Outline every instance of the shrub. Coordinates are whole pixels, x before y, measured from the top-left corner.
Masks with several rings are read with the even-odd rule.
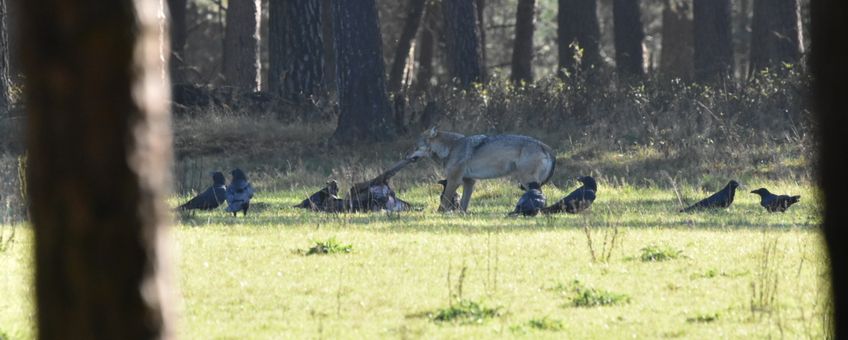
[[[641,249],[641,260],[645,262],[653,262],[664,261],[678,258],[682,255],[682,251],[671,248],[667,246],[650,245],[646,247]]]
[[[573,284],[575,294],[572,298],[572,304],[576,307],[584,307],[607,306],[625,303],[629,303],[630,299],[629,295],[616,293],[600,289],[592,288],[584,286],[581,282],[575,280]]]
[[[351,244],[344,244],[340,242],[334,237],[330,238],[325,241],[315,241],[315,245],[306,251],[306,255],[320,255],[327,254],[348,253],[352,252],[353,248]]]
[[[469,300],[461,300],[456,303],[446,308],[438,310],[430,316],[433,321],[439,323],[450,322],[450,323],[473,324],[481,324],[487,320],[493,318],[500,316],[499,308],[490,308],[485,306],[480,303]]]

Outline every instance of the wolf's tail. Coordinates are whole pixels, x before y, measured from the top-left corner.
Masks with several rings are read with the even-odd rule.
[[[553,176],[556,166],[556,157],[554,153],[550,150],[548,150],[548,153],[551,159],[551,167],[549,172],[546,177],[542,182],[541,184],[543,185],[547,183]]]

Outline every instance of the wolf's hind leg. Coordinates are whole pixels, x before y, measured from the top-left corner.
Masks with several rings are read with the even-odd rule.
[[[471,196],[473,192],[476,181],[473,179],[467,178],[463,178],[463,192],[460,203],[462,212],[466,212],[470,201]]]

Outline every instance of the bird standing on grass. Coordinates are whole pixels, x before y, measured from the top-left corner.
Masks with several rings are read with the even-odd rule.
[[[684,209],[680,210],[680,212],[688,212],[709,209],[728,208],[733,202],[736,188],[739,187],[739,183],[732,179],[725,187],[716,193]]]
[[[326,183],[326,186],[319,191],[310,196],[299,204],[294,206],[296,208],[310,209],[315,211],[334,210],[333,208],[334,204],[332,199],[337,199],[337,195],[339,190],[338,184],[335,180],[331,180]]]
[[[798,195],[794,196],[784,195],[777,195],[770,193],[766,188],[761,188],[750,192],[758,195],[762,198],[760,204],[769,212],[784,212],[793,204],[799,202],[800,196]]]
[[[223,173],[215,171],[211,173],[213,180],[213,185],[187,202],[179,206],[178,209],[183,210],[192,210],[196,209],[201,210],[211,210],[216,208],[226,200],[227,190]]]
[[[238,211],[242,211],[245,216],[249,208],[250,199],[253,197],[254,192],[250,184],[247,179],[246,174],[239,168],[232,170],[230,184],[227,189],[227,194],[226,198],[228,205],[226,209],[228,212],[232,212],[235,217]]]
[[[590,207],[596,197],[597,188],[597,184],[594,178],[590,176],[583,176],[576,179],[583,184],[583,185],[569,194],[565,197],[552,205],[542,209],[542,214],[549,214],[565,212],[573,214],[578,213]]]
[[[515,216],[519,214],[526,216],[534,216],[538,214],[541,209],[545,207],[546,199],[541,190],[541,185],[537,182],[532,182],[528,184],[528,188],[519,200],[513,212],[509,213],[510,216]]]

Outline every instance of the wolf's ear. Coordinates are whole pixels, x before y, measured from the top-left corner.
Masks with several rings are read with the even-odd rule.
[[[436,127],[434,126],[427,130],[424,134],[425,137],[431,138],[436,137],[437,133]]]

